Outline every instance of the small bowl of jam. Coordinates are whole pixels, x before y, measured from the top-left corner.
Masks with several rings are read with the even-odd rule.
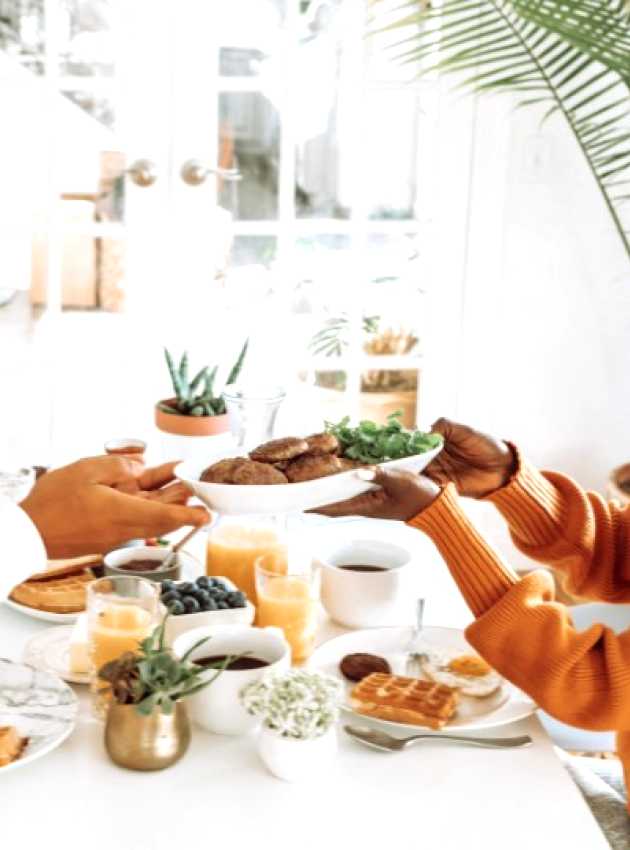
[[[173,564],[166,568],[162,568],[162,564],[171,554],[170,547],[133,546],[126,548],[115,550],[107,554],[104,559],[104,575],[121,576],[134,576],[160,582],[166,580],[179,580],[182,574],[189,575],[196,575],[202,572],[201,567],[197,560],[187,553],[179,551]]]

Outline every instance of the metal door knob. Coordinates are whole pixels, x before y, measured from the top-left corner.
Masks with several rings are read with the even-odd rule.
[[[213,168],[198,159],[188,159],[182,166],[180,173],[182,179],[187,185],[194,186],[202,185],[209,174],[214,174],[227,181],[240,181],[243,175],[236,169],[227,169],[219,167]]]
[[[126,170],[133,182],[140,187],[148,187],[154,184],[157,179],[157,167],[151,160],[145,159],[138,159]]]

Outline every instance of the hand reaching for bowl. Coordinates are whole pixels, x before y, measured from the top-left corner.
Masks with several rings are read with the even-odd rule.
[[[35,485],[21,506],[36,526],[42,538],[49,557],[53,558],[106,552],[132,538],[158,537],[184,526],[201,526],[209,521],[209,513],[202,507],[188,507],[185,503],[187,496],[179,483],[172,483],[174,463],[148,470],[139,462],[120,456],[105,456],[81,460],[68,466],[46,473]]]
[[[506,485],[516,469],[516,458],[512,449],[504,442],[464,425],[442,418],[432,425],[432,431],[441,434],[444,438],[444,447],[440,453],[425,470],[425,474],[437,484],[443,486],[450,482],[455,484],[460,495],[473,498],[481,498]]]
[[[425,476],[402,470],[385,471],[377,467],[373,469],[373,482],[379,486],[379,490],[372,490],[348,500],[319,508],[314,512],[332,517],[349,516],[361,516],[384,519],[407,521],[425,510],[437,497],[441,491],[440,486]]]

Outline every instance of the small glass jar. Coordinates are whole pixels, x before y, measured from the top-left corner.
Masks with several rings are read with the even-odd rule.
[[[286,396],[286,392],[283,388],[276,386],[267,388],[249,387],[245,385],[234,385],[228,387],[223,394],[230,420],[230,427],[238,451],[245,454],[259,445],[272,439],[275,423],[279,408]]]

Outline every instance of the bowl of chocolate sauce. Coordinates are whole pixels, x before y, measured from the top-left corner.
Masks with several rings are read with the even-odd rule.
[[[112,551],[104,557],[104,574],[115,576],[135,576],[158,582],[166,580],[179,580],[184,572],[188,576],[201,574],[202,570],[196,559],[186,553],[179,552],[174,563],[165,570],[162,566],[163,562],[171,555],[170,547],[152,546],[134,546]]]

